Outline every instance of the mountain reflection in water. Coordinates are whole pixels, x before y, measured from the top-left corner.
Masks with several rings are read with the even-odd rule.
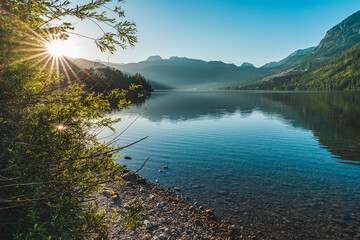
[[[318,139],[319,143],[328,149],[338,158],[347,161],[338,161],[341,163],[360,165],[360,92],[289,92],[217,91],[211,92],[159,92],[152,95],[150,109],[144,112],[143,116],[151,121],[156,122],[166,119],[172,121],[183,121],[196,119],[207,116],[214,118],[219,118],[239,112],[242,118],[250,115],[255,110],[260,111],[270,116],[279,116],[288,124],[294,127],[300,127],[306,129],[310,129]],[[130,111],[135,114],[141,112],[141,105],[137,108]],[[148,103],[143,102],[143,106]]]

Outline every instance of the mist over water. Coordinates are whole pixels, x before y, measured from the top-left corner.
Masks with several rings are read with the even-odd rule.
[[[165,187],[181,187],[181,193],[190,196],[192,201],[213,209],[217,216],[230,220],[238,226],[256,233],[259,237],[281,239],[355,239],[360,237],[360,121],[360,94],[353,92],[265,92],[216,91],[212,92],[157,92],[141,106],[135,107],[129,111],[114,112],[113,115],[123,117],[123,122],[116,126],[119,132],[132,122],[147,105],[149,106],[135,123],[122,136],[117,144],[121,146],[148,135],[146,140],[126,149],[122,153],[132,157],[132,160],[119,159],[119,163],[125,164],[134,171],[141,166],[146,157],[151,157],[139,174],[153,181],[158,180]],[[157,172],[165,165],[169,166],[168,170]]]

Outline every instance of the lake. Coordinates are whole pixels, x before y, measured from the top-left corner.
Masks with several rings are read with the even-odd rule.
[[[190,200],[213,210],[216,215],[222,218],[231,220],[236,226],[255,233],[261,239],[360,239],[360,93],[354,92],[267,92],[225,91],[195,92],[155,92],[144,104],[140,104],[127,111],[113,112],[111,116],[121,116],[124,120],[115,126],[119,133],[138,117],[131,127],[124,133],[116,144],[121,147],[146,136],[150,136],[145,140],[124,150],[120,153],[130,156],[132,160],[120,159],[119,164],[125,164],[132,170],[138,169],[146,158],[151,157],[139,174],[153,181],[158,180],[161,185],[172,188],[177,187],[181,189],[180,194],[190,195]],[[170,169],[162,169],[165,164]],[[139,115],[147,105],[146,111]],[[104,132],[105,137],[111,133]]]

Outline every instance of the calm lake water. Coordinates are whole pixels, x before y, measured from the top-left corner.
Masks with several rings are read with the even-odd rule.
[[[130,110],[112,113],[112,115],[123,117],[123,122],[115,126],[119,132],[131,123],[148,104],[149,106],[130,128],[122,136],[116,145],[124,146],[147,135],[149,138],[129,148],[123,150],[122,153],[132,157],[132,160],[121,159],[118,163],[125,164],[131,169],[137,170],[146,158],[151,157],[139,174],[153,181],[157,180],[165,187],[181,187],[181,194],[189,195],[192,201],[212,210],[221,218],[230,220],[238,226],[255,233],[261,239],[360,239],[360,93],[328,92],[259,92],[226,91],[222,92],[155,92],[145,103]],[[165,165],[169,166],[168,170],[157,172]]]

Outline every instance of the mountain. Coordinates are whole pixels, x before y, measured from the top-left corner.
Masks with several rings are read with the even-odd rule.
[[[315,48],[316,47],[309,47],[311,48],[301,49],[296,51],[290,54],[290,55],[278,62],[271,62],[264,65],[260,68],[271,68],[284,69],[293,67],[297,65],[303,61],[306,57],[312,53]]]
[[[297,51],[279,62],[266,64],[261,68],[270,68],[276,73],[263,78],[262,82],[257,84],[253,84],[243,87],[235,87],[235,89],[257,89],[280,90],[360,90],[360,63],[360,11],[359,10],[329,30],[316,48],[310,48]],[[285,70],[284,66],[293,67]],[[276,69],[283,71],[281,72],[276,72]],[[298,63],[293,65],[296,61]]]
[[[321,41],[318,46],[305,49],[298,50],[294,52],[284,59],[278,62],[271,62],[264,65],[260,68],[273,68],[274,71],[278,70],[279,71],[291,68],[293,67],[298,70],[303,70],[318,66],[332,59],[341,53],[349,49],[360,41],[360,10],[345,19],[340,23],[329,30]]]
[[[77,58],[77,59],[69,57],[64,57],[66,58],[68,63],[73,65],[80,69],[98,68],[102,68],[107,67],[105,64],[99,61],[94,61],[81,58]]]
[[[251,64],[245,64],[246,66],[239,67],[233,64],[227,64],[220,61],[210,61],[210,62],[182,57],[171,57],[168,59],[163,59],[159,56],[150,56],[147,60],[136,63],[121,64],[111,64],[110,66],[129,74],[141,73],[151,84],[154,89],[208,89],[234,85],[235,83],[243,85],[255,82],[270,73],[270,69],[262,68],[256,68]]]
[[[360,42],[334,59],[324,64],[306,72],[279,77],[264,82],[243,87],[239,89],[250,89],[273,90],[360,90]]]
[[[360,10],[350,16],[344,20],[339,24],[335,26],[327,32],[325,37],[321,41],[319,45],[316,48],[311,55],[312,58],[331,58],[336,55],[348,49],[359,42],[360,42]]]
[[[163,59],[159,56],[157,55],[155,56],[151,56],[145,61],[158,61]]]
[[[254,68],[256,67],[252,64],[247,62],[245,62],[239,67],[244,68]]]
[[[310,68],[321,64],[332,59],[339,54],[349,49],[356,44],[360,42],[360,11],[357,12],[348,17],[340,23],[329,30],[319,44],[307,58],[300,64],[300,68],[303,69]]]
[[[164,59],[159,56],[150,56],[147,60],[136,63],[123,64],[99,62],[99,63],[83,59],[78,59],[74,62],[81,68],[98,68],[107,66],[112,67],[130,75],[138,73],[142,74],[151,84],[154,89],[190,89],[197,88],[201,89],[222,88],[237,88],[249,84],[253,84],[262,81],[272,81],[271,79],[280,79],[281,84],[286,79],[293,79],[310,75],[314,77],[312,70],[324,64],[350,48],[360,41],[360,10],[341,22],[328,31],[317,47],[312,47],[295,51],[279,62],[271,62],[266,64],[260,68],[256,68],[250,63],[245,62],[239,67],[233,64],[227,64],[220,61],[210,61],[210,62],[182,57],[171,57],[168,59]],[[310,72],[306,74],[301,73],[309,69]],[[304,84],[311,89],[316,86],[312,86]],[[331,66],[338,65],[332,61]],[[339,66],[345,64],[344,62],[339,62]],[[321,71],[326,71],[326,65]],[[304,85],[298,86],[301,88],[306,88]],[[351,74],[355,74],[355,71],[351,70]],[[343,61],[343,58],[339,58],[338,61]],[[271,82],[267,84],[274,87]],[[342,73],[342,68],[338,70]],[[324,72],[320,74],[326,76]],[[331,84],[332,88],[336,85]],[[353,88],[348,86],[345,88]]]

